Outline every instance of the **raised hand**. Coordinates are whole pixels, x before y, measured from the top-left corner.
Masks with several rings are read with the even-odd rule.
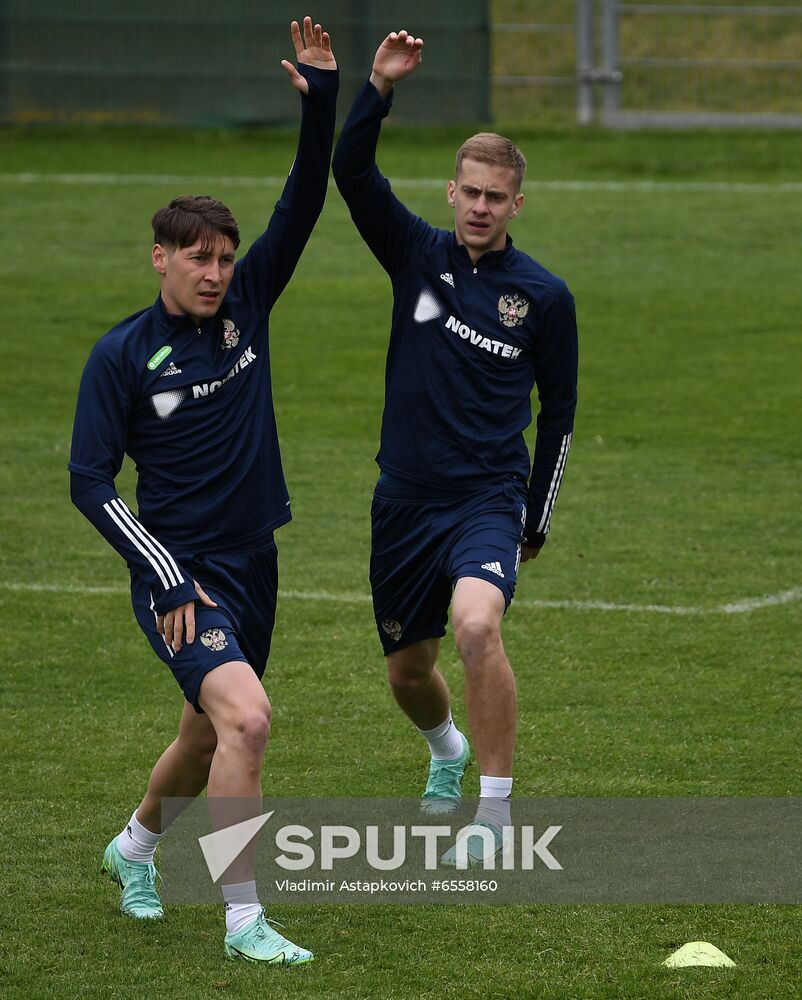
[[[330,35],[318,24],[313,25],[311,17],[305,16],[303,22],[303,38],[298,21],[291,22],[291,36],[295,48],[297,61],[303,64],[326,70],[334,70],[338,67],[331,48]],[[302,93],[308,94],[309,90],[308,84],[290,61],[282,59],[281,64],[287,73],[293,86]]]
[[[411,35],[403,28],[400,32],[391,32],[384,40],[376,51],[370,80],[383,97],[387,96],[395,83],[411,74],[422,61],[423,40]]]

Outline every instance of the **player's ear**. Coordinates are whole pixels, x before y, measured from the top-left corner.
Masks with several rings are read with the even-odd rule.
[[[167,252],[163,246],[157,243],[153,246],[152,253],[152,265],[157,272],[161,275],[166,274],[166,266]]]
[[[515,196],[510,214],[511,219],[512,218],[516,217],[522,209],[524,201],[524,197],[523,193],[520,193]]]
[[[455,207],[455,198],[456,184],[454,180],[448,181],[447,190],[447,197],[449,206]]]

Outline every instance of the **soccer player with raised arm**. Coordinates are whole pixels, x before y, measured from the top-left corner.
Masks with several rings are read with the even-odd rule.
[[[469,837],[468,860],[478,865],[486,859],[485,842],[501,847],[502,827],[509,824],[517,711],[516,682],[501,641],[500,624],[513,596],[520,561],[534,559],[545,542],[571,442],[577,387],[577,336],[574,302],[564,282],[514,246],[507,229],[523,207],[524,156],[509,140],[488,132],[469,138],[457,152],[455,178],[447,184],[448,203],[454,210],[454,232],[434,228],[404,207],[376,166],[375,155],[382,120],[389,113],[394,86],[419,66],[423,41],[403,31],[390,33],[377,50],[370,78],[358,93],[335,150],[332,172],[360,233],[392,281],[394,301],[385,380],[385,403],[377,462],[381,470],[373,500],[370,574],[376,623],[387,661],[389,685],[397,702],[428,743],[432,759],[421,808],[428,813],[455,811],[471,749],[452,721],[449,690],[435,664],[450,605],[457,648],[465,668],[468,724],[480,770],[480,804],[475,822],[489,828],[489,835]],[[531,421],[530,394],[536,385],[540,405],[532,468],[523,433]],[[455,865],[454,846],[443,856],[443,864]]]
[[[153,860],[162,831],[161,799],[197,796],[207,785],[210,803],[247,802],[246,815],[226,814],[229,822],[247,818],[261,800],[261,773],[272,711],[262,683],[274,625],[278,580],[274,529],[290,520],[289,499],[281,464],[272,397],[267,317],[297,264],[324,204],[333,140],[338,73],[328,34],[308,17],[290,26],[298,64],[281,63],[301,97],[302,115],[296,159],[266,230],[238,262],[239,230],[229,209],[207,196],[181,196],[154,214],[152,263],[161,283],[156,303],[120,322],[95,345],[85,368],[78,397],[70,464],[72,501],[129,564],[134,614],[156,654],[170,667],[186,698],[177,737],[156,763],[144,798],[103,856],[103,869],[121,886],[121,912],[137,920],[163,917]],[[230,957],[291,966],[309,961],[313,954],[282,937],[268,922],[256,895],[252,853],[246,852],[225,872],[222,890],[226,908],[225,952]],[[114,486],[126,451],[136,464],[138,513],[133,513]]]

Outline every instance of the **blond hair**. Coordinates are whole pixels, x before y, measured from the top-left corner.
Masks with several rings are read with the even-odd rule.
[[[517,191],[521,188],[526,168],[526,159],[520,150],[508,139],[496,133],[483,132],[474,135],[465,141],[459,149],[456,156],[455,175],[459,175],[460,170],[463,160],[467,159],[512,169],[515,174]]]

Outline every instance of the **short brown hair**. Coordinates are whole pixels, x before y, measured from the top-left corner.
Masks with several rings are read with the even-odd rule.
[[[226,205],[208,196],[185,195],[174,199],[165,207],[156,212],[152,220],[154,242],[179,249],[193,245],[196,241],[201,240],[203,248],[208,250],[220,235],[230,238],[236,250],[240,242],[239,228],[233,215]]]
[[[515,172],[517,191],[521,189],[526,168],[526,159],[520,150],[508,139],[496,133],[483,132],[474,135],[463,143],[456,155],[455,174],[458,175],[464,158],[484,163],[510,168]]]

